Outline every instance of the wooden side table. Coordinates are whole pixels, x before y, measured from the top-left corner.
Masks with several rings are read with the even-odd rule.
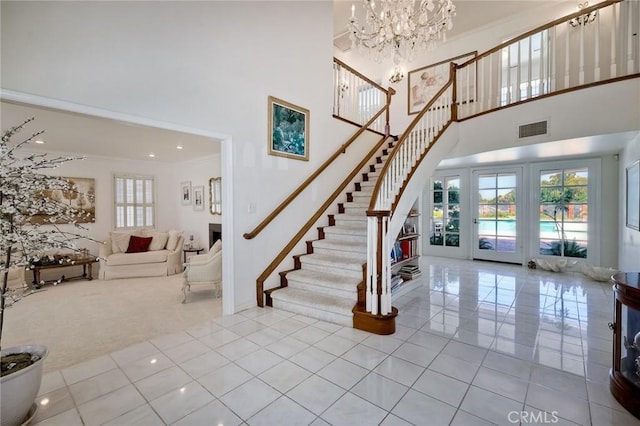
[[[187,253],[194,253],[197,255],[201,253],[204,249],[202,248],[184,248],[183,251],[184,261],[185,265],[187,261]]]

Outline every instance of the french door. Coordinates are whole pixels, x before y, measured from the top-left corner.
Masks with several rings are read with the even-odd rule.
[[[522,168],[505,168],[503,169],[479,170],[473,170],[473,177],[474,189],[472,197],[474,235],[472,240],[473,248],[473,258],[477,259],[522,264],[523,260],[522,235],[522,226],[517,217],[524,212],[521,204]]]

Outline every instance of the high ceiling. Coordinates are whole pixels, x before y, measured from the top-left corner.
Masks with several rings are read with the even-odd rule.
[[[43,137],[47,143],[40,149],[51,152],[70,153],[111,158],[120,158],[167,162],[180,162],[220,152],[220,143],[210,138],[151,127],[126,123],[120,121],[13,103],[3,100],[0,104],[0,113],[2,129],[18,124],[28,117],[35,116],[36,120],[32,130],[46,129],[47,133]],[[551,2],[544,0],[496,1],[474,0],[456,0],[457,14],[450,38],[492,22],[502,21],[515,14],[524,10],[543,6]],[[351,4],[361,0],[334,0],[334,35],[339,36],[345,33],[347,29],[346,19],[350,14]],[[176,149],[176,145],[181,145],[183,150]],[[154,158],[149,157],[150,153],[156,154]]]

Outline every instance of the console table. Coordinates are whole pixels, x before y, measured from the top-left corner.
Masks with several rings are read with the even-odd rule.
[[[71,277],[62,276],[59,282],[77,279],[81,279],[92,280],[92,265],[98,261],[97,257],[89,256],[89,257],[74,259],[64,259],[60,262],[49,263],[40,265],[36,264],[32,264],[30,267],[33,272],[33,284],[36,288],[40,288],[43,284],[40,279],[40,271],[48,269],[53,269],[66,268],[76,266],[83,266],[83,271],[82,275]]]
[[[640,419],[640,273],[634,272],[630,273],[621,272],[612,276],[615,299],[614,322],[609,324],[614,333],[613,344],[613,364],[610,374],[610,390],[617,401],[636,417]]]

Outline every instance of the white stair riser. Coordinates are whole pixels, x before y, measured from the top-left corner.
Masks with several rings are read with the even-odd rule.
[[[345,242],[362,243],[366,244],[367,240],[367,235],[339,234],[334,234],[325,232],[325,239],[329,240]]]
[[[358,271],[351,269],[338,268],[334,266],[328,265],[316,264],[306,263],[302,263],[302,267],[310,271],[329,273],[343,274],[344,276],[356,278],[362,278],[363,274],[362,270]]]
[[[276,309],[282,309],[282,310],[311,317],[320,320],[348,327],[353,327],[353,315],[351,311],[342,315],[330,312],[320,310],[307,306],[299,305],[273,299],[273,307]],[[273,292],[274,296],[277,292]]]
[[[356,286],[353,286],[354,291],[346,291],[337,289],[332,287],[328,287],[319,285],[315,285],[311,283],[306,282],[302,282],[294,280],[288,280],[288,286],[301,290],[309,291],[311,292],[335,296],[353,300],[354,304],[357,302],[357,290]]]
[[[333,248],[317,247],[313,246],[314,253],[322,254],[335,255],[339,255],[343,254],[346,256],[362,255],[366,255],[367,249],[366,251],[366,244],[363,249],[361,248],[358,250],[337,250]]]

